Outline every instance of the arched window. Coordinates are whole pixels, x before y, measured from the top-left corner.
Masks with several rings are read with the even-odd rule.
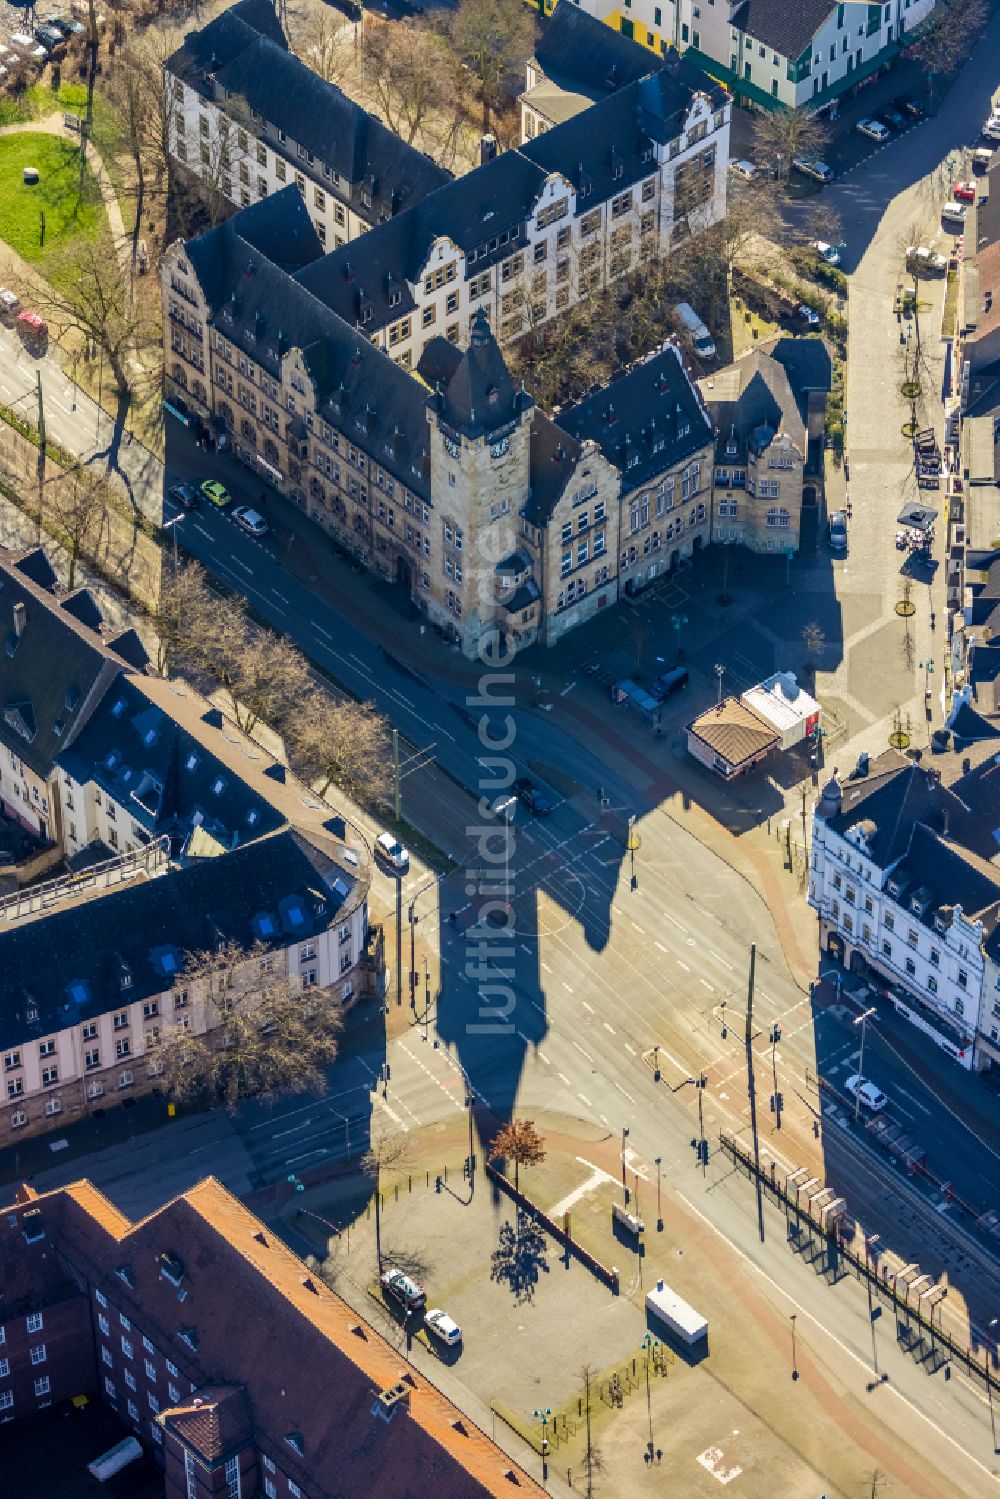
[[[192,394],[195,400],[202,404],[206,404],[207,400],[207,393],[204,384],[199,380],[193,381]]]
[[[317,478],[313,477],[310,481],[309,486],[309,492],[311,497],[321,503],[325,503],[325,494],[323,486]]]
[[[244,441],[250,446],[256,447],[256,430],[253,422],[246,418],[241,420],[241,435]]]
[[[234,418],[232,408],[225,402],[219,404],[218,410],[218,414],[221,418],[230,432],[234,431]]]
[[[264,444],[264,458],[273,465],[277,465],[279,458],[279,454],[277,446],[272,439],[266,438]]]
[[[187,377],[184,368],[180,364],[175,363],[172,368],[172,377],[176,385],[183,389],[187,390]]]

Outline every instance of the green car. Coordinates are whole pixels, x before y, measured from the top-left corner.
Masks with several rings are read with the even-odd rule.
[[[224,507],[230,503],[231,497],[227,489],[219,480],[206,480],[201,485],[201,492],[209,502],[219,507]]]

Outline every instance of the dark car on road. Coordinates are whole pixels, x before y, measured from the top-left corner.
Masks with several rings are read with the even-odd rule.
[[[522,777],[514,781],[512,789],[520,802],[535,816],[545,816],[552,810],[552,801],[546,793],[528,778]]]
[[[185,511],[191,511],[198,508],[200,501],[198,492],[191,484],[179,483],[172,486],[168,492],[168,497],[172,502]]]
[[[907,122],[905,116],[891,103],[879,109],[879,118],[894,130],[901,130],[905,128]]]
[[[653,681],[651,690],[653,695],[661,702],[687,687],[689,680],[689,672],[687,667],[679,667],[661,674]]]
[[[842,510],[837,510],[830,515],[828,525],[829,542],[832,550],[842,552],[847,551],[848,537],[846,513]]]
[[[923,118],[925,113],[924,106],[918,101],[907,95],[897,97],[893,101],[893,106],[910,119],[918,120]]]

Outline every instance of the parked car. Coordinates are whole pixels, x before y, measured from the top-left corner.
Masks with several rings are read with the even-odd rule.
[[[75,18],[65,18],[56,14],[43,18],[43,25],[56,29],[67,39],[72,36],[82,35],[86,33],[86,28],[82,22]]]
[[[462,1340],[462,1331],[458,1324],[446,1313],[440,1309],[433,1309],[425,1313],[424,1320],[424,1325],[429,1334],[447,1347],[457,1346]]]
[[[515,780],[512,788],[519,801],[535,816],[545,816],[552,810],[552,801],[546,793],[528,778],[522,777]]]
[[[925,246],[909,246],[906,251],[906,265],[909,270],[917,269],[918,274],[944,273],[947,268],[947,260],[945,256]]]
[[[43,24],[37,27],[34,32],[35,39],[44,46],[50,55],[65,49],[66,39],[62,31],[54,27]]]
[[[889,104],[880,109],[879,114],[880,120],[892,129],[897,131],[905,128],[907,122],[903,114],[893,104]]]
[[[811,241],[811,246],[826,263],[833,266],[839,266],[841,262],[841,248],[831,245],[821,240]]]
[[[815,159],[800,157],[794,157],[791,165],[801,173],[809,176],[823,183],[827,183],[833,180],[834,174],[832,170],[825,162]]]
[[[842,510],[837,510],[830,515],[828,523],[828,532],[831,549],[838,551],[846,551],[848,538],[846,513]]]
[[[245,505],[235,506],[231,513],[233,519],[239,527],[249,534],[258,538],[266,535],[269,530],[268,522],[255,510]]]
[[[974,171],[979,172],[988,171],[991,167],[994,155],[994,149],[987,147],[977,147],[972,154],[972,166]]]
[[[754,163],[748,160],[743,159],[730,162],[730,171],[747,181],[754,181],[759,174],[759,169]]]
[[[409,867],[409,851],[388,832],[384,832],[377,836],[375,848],[376,857],[394,873],[400,875],[405,874]]]
[[[964,226],[967,209],[967,204],[953,200],[944,205],[941,217],[944,222],[949,222]]]
[[[798,305],[797,312],[797,316],[809,327],[818,327],[821,323],[820,315],[811,307],[804,303]]]
[[[197,509],[200,503],[198,491],[191,484],[179,483],[169,487],[168,497],[174,504],[186,511],[191,511]]]
[[[397,1302],[407,1314],[421,1310],[426,1304],[426,1292],[419,1284],[401,1270],[391,1266],[385,1266],[380,1275],[380,1284],[384,1294]]]
[[[972,203],[976,202],[977,190],[975,182],[970,180],[961,180],[954,183],[953,190],[953,198],[959,201]]]
[[[201,492],[213,505],[222,508],[230,503],[231,497],[226,487],[219,480],[206,480],[200,486]]]
[[[856,131],[881,144],[889,140],[891,132],[881,121],[870,118],[866,118],[859,121],[855,127]]]
[[[686,688],[689,682],[689,670],[685,667],[678,667],[659,675],[653,682],[651,689],[652,695],[662,702],[676,693]]]
[[[0,316],[14,317],[20,306],[20,299],[14,292],[4,287],[0,287]]]
[[[845,1091],[853,1098],[859,1098],[862,1105],[873,1113],[879,1112],[885,1108],[889,1101],[886,1095],[871,1082],[862,1078],[857,1073],[847,1078],[844,1085]]]
[[[986,120],[981,128],[981,133],[984,138],[994,141],[1000,141],[1000,113],[994,113]]]
[[[909,118],[917,120],[922,119],[925,114],[924,106],[917,100],[906,94],[893,99],[893,104],[900,112]]]
[[[26,342],[33,347],[40,349],[47,343],[48,335],[48,329],[47,324],[37,312],[27,309],[18,313],[16,321],[17,327]]]

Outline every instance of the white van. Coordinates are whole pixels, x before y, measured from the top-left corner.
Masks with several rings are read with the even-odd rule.
[[[967,204],[954,200],[945,204],[941,216],[943,222],[949,222],[964,225],[967,209]]]
[[[375,848],[376,856],[395,873],[401,875],[406,873],[409,867],[409,851],[388,832],[383,832],[377,837]]]
[[[688,303],[681,303],[674,306],[674,315],[691,338],[696,351],[702,358],[710,359],[716,356],[716,347],[708,328]]]

